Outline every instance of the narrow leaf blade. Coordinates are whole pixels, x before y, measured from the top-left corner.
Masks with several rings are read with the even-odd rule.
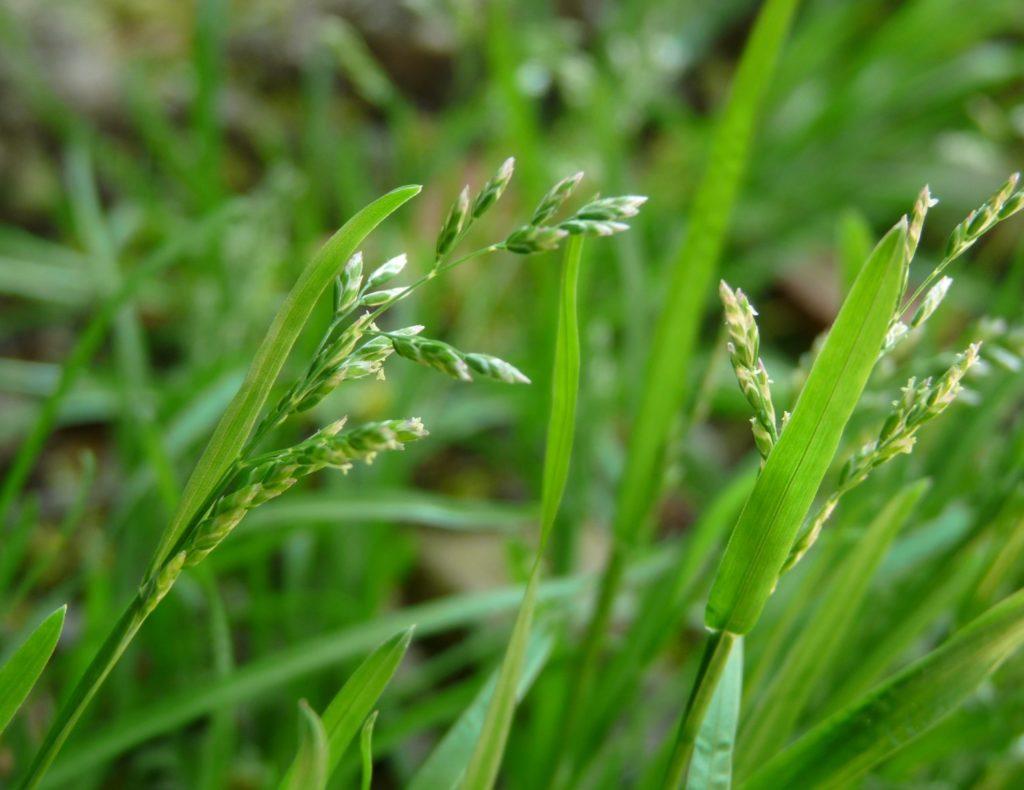
[[[2,733],[32,689],[53,653],[62,630],[66,609],[66,605],[52,612],[33,632],[0,669],[0,733]]]
[[[732,780],[732,758],[739,716],[742,692],[743,658],[743,638],[734,643],[725,667],[722,678],[715,692],[698,734],[687,778],[687,788],[694,790],[729,790]]]

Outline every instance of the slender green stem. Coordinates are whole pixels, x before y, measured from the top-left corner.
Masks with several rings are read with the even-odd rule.
[[[25,790],[37,787],[87,706],[130,643],[146,618],[147,614],[141,589],[116,624],[63,706],[56,720],[61,722],[59,728],[51,730],[36,755],[20,787]]]
[[[719,631],[711,634],[692,690],[679,726],[664,785],[665,788],[679,788],[683,786],[698,733],[722,675],[737,635],[727,631]]]

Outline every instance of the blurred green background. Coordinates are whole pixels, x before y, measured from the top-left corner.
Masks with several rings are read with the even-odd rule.
[[[583,374],[577,447],[552,564],[565,574],[597,566],[667,266],[681,243],[715,108],[720,107],[758,4],[744,0],[635,0],[631,2],[470,0],[227,2],[3,0],[0,11],[0,465],[8,466],[83,332],[106,298],[140,276],[140,285],[71,389],[5,530],[0,565],[0,643],[5,651],[57,604],[72,602],[56,661],[0,749],[0,782],[24,765],[56,705],[132,592],[198,453],[238,384],[282,297],[319,244],[353,212],[394,185],[422,182],[426,190],[371,237],[364,253],[374,262],[406,250],[415,275],[429,265],[436,229],[462,183],[481,184],[507,155],[517,157],[517,175],[507,196],[473,233],[482,243],[503,237],[555,179],[585,169],[584,193],[649,195],[632,232],[587,248],[582,293]],[[401,612],[452,595],[408,618],[427,623],[384,705],[376,746],[380,786],[401,786],[445,727],[465,707],[500,654],[514,601],[488,591],[522,579],[531,543],[547,412],[558,267],[554,255],[521,260],[507,254],[466,266],[395,310],[460,348],[498,354],[533,378],[534,387],[464,386],[396,360],[386,382],[362,381],[342,389],[285,432],[294,439],[337,417],[422,416],[432,438],[345,477],[323,474],[255,515],[152,616],[50,776],[78,787],[263,787],[295,750],[294,699],[325,703],[363,653],[403,623]],[[844,250],[861,250],[905,212],[926,182],[941,202],[930,214],[921,254],[934,261],[950,228],[993,191],[1024,158],[1024,14],[1019,0],[821,0],[803,3],[766,104],[720,271],[759,307],[767,362],[785,405],[799,357],[835,314],[842,291]],[[745,405],[722,359],[719,312],[709,296],[704,339],[689,392],[699,418],[673,450],[670,491],[659,513],[659,535],[682,533],[751,453]],[[1024,278],[1020,221],[997,229],[953,275],[958,282],[929,341],[942,349],[981,313],[1017,320]],[[970,500],[986,467],[968,452],[959,464],[932,461],[941,498],[925,508],[934,517],[959,497]],[[523,715],[533,724],[509,744],[510,785],[526,787],[547,711],[541,702]],[[323,305],[291,358],[299,371],[329,315]],[[658,675],[679,701],[685,684]],[[937,436],[936,447],[956,447],[957,437]]]

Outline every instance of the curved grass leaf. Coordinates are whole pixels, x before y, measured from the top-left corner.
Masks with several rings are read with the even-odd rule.
[[[464,786],[473,790],[490,788],[494,784],[502,759],[515,708],[518,682],[525,661],[531,626],[537,603],[537,592],[540,581],[543,552],[557,515],[568,476],[574,433],[579,380],[580,354],[577,306],[578,279],[582,252],[582,237],[574,236],[566,247],[559,301],[559,310],[552,378],[552,396],[542,486],[540,541],[535,562],[504,658],[495,691],[490,701],[480,738],[467,769]]]
[[[895,307],[904,272],[907,225],[905,218],[882,239],[861,271],[843,306],[811,371],[786,428],[770,454],[728,542],[710,594],[705,618],[708,628],[741,634],[749,631],[758,620],[824,476],[832,462],[846,424],[860,398],[876,360]]]
[[[35,684],[50,658],[56,645],[62,630],[66,609],[66,605],[56,610],[46,618],[0,668],[0,734],[5,729]]]
[[[299,702],[300,720],[300,741],[292,772],[285,786],[286,790],[322,790],[326,787],[328,754],[328,740],[322,721],[305,700]]]
[[[896,494],[880,511],[856,541],[836,570],[829,586],[816,610],[804,624],[744,728],[741,743],[742,765],[758,766],[785,744],[805,705],[839,648],[863,601],[874,573],[893,539],[929,486],[928,481],[919,481]]]
[[[323,726],[327,736],[328,752],[326,763],[326,774],[328,778],[374,707],[402,660],[412,639],[413,629],[411,628],[388,640],[375,650],[355,671],[326,709],[322,717]],[[286,777],[282,787],[291,787],[300,767],[296,758]]]
[[[732,760],[740,709],[743,681],[743,639],[738,639],[733,645],[720,682],[715,692],[697,737],[687,777],[686,787],[695,790],[728,790],[732,782]]]
[[[342,266],[365,237],[384,219],[421,191],[420,185],[409,185],[393,190],[362,209],[344,224],[320,249],[303,271],[282,305],[255,355],[243,384],[223,415],[187,482],[176,512],[160,543],[150,569],[160,567],[196,512],[201,507],[235,459],[247,440],[294,343],[319,298]]]
[[[962,629],[944,644],[879,687],[858,703],[825,721],[757,771],[743,787],[753,790],[786,787],[818,787],[846,785],[934,725],[955,709],[1024,642],[1024,590],[1001,602]]]

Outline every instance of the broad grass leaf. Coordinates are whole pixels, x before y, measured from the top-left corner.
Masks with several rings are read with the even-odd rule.
[[[733,754],[740,711],[743,681],[743,641],[740,637],[733,645],[720,682],[716,689],[696,739],[695,746],[687,777],[686,787],[690,790],[727,790],[731,787]]]
[[[52,655],[62,630],[66,610],[66,606],[61,606],[40,623],[28,638],[8,659],[0,669],[0,734],[6,728],[33,687]]]
[[[749,631],[756,623],[776,583],[778,576],[838,447],[844,429],[864,389],[878,355],[894,309],[905,266],[906,220],[902,220],[879,242],[848,295],[803,388],[791,418],[764,467],[730,537],[711,591],[705,617],[708,628],[741,634]]]
[[[959,631],[943,645],[878,687],[857,703],[823,722],[756,772],[744,786],[750,790],[786,787],[831,787],[848,784],[906,744],[929,729],[958,707],[1024,642],[1024,591],[1020,591],[993,607]]]

